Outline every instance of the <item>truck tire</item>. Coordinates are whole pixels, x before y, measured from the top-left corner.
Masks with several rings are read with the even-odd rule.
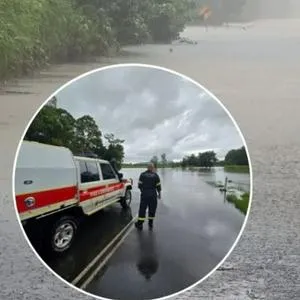
[[[50,231],[50,245],[52,252],[60,253],[64,252],[70,248],[74,240],[76,234],[77,228],[77,219],[72,216],[63,216],[56,221],[52,227]]]
[[[132,197],[132,195],[131,190],[127,189],[125,193],[125,196],[121,198],[121,201],[120,202],[123,209],[125,209],[129,208],[131,203]]]

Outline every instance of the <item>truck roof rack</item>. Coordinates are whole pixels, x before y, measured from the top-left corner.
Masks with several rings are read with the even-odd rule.
[[[99,158],[99,156],[92,152],[82,152],[77,155],[81,157],[95,158]]]

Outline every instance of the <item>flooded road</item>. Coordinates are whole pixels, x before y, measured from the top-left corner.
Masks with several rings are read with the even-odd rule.
[[[242,226],[245,216],[232,205],[225,202],[223,194],[217,189],[206,182],[200,172],[167,169],[159,171],[162,184],[162,198],[159,202],[154,232],[149,232],[146,223],[142,233],[133,229],[126,239],[109,261],[104,273],[99,274],[86,288],[87,292],[111,299],[137,300],[142,299],[153,299],[175,293],[190,286],[209,273],[222,259],[232,246]],[[126,170],[125,174],[137,179],[139,172],[135,170]],[[250,182],[249,175],[241,174],[241,179]]]
[[[215,187],[208,183],[212,180],[224,181],[227,175],[221,167],[206,172],[177,169],[159,169],[162,185],[162,198],[159,202],[154,232],[149,233],[146,223],[143,232],[139,232],[132,226],[128,235],[105,265],[105,271],[101,270],[85,288],[88,292],[108,298],[121,299],[149,299],[165,296],[176,292],[187,287],[196,282],[209,273],[223,258],[232,246],[242,226],[245,216],[231,204],[224,201],[224,195]],[[133,196],[131,210],[123,211],[117,204],[87,219],[84,223],[72,248],[64,255],[57,257],[49,256],[42,254],[43,259],[55,272],[71,283],[82,271],[115,237],[132,219],[138,212],[140,194],[135,184],[133,191]],[[136,184],[143,169],[123,169],[123,173],[126,178],[132,178]],[[246,184],[250,187],[250,174],[244,174],[230,173],[235,179]]]
[[[92,216],[83,220],[81,228],[79,226],[78,234],[71,249],[63,255],[56,255],[48,252],[44,249],[40,248],[38,252],[42,258],[53,271],[69,282],[72,282],[76,277],[105,247],[133,218],[131,210],[123,211],[117,203],[113,207],[107,208]]]
[[[75,299],[86,300],[91,298],[68,287],[51,274],[40,262],[28,246],[17,221],[12,199],[11,172],[16,148],[24,129],[31,117],[47,97],[63,84],[84,72],[112,63],[139,62],[162,65],[183,73],[197,80],[217,95],[230,111],[239,125],[247,141],[253,166],[254,184],[254,197],[250,216],[243,236],[225,264],[230,268],[215,273],[197,287],[180,295],[175,299],[247,299],[270,299],[281,300],[299,299],[299,259],[300,237],[298,229],[300,225],[299,186],[300,175],[299,168],[300,146],[299,127],[300,63],[299,59],[300,47],[300,20],[265,20],[257,22],[247,30],[218,28],[207,32],[198,28],[187,28],[184,35],[200,42],[196,45],[178,45],[171,54],[167,45],[150,45],[126,48],[125,56],[109,59],[101,58],[93,62],[54,66],[33,77],[24,78],[9,83],[1,93],[0,127],[1,143],[0,194],[1,207],[0,216],[0,264],[1,268],[0,283],[0,299]]]

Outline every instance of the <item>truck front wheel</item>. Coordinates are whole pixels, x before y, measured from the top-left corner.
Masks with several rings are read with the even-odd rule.
[[[69,249],[72,244],[74,240],[77,229],[77,223],[75,218],[71,216],[63,216],[55,222],[51,230],[50,237],[50,243],[52,251],[59,253],[65,252],[65,251]]]
[[[129,208],[131,203],[132,197],[131,190],[127,189],[125,193],[125,195],[121,200],[120,202],[123,209],[125,209]]]

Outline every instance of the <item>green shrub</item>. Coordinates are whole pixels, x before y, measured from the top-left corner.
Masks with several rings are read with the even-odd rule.
[[[178,33],[182,31],[187,20],[188,0],[114,0],[110,1],[104,0],[0,0],[0,80],[14,76],[25,74],[35,69],[54,61],[59,62],[73,61],[87,56],[109,54],[110,49],[114,48],[118,49],[120,44],[137,44],[150,40],[167,42],[177,37]]]

